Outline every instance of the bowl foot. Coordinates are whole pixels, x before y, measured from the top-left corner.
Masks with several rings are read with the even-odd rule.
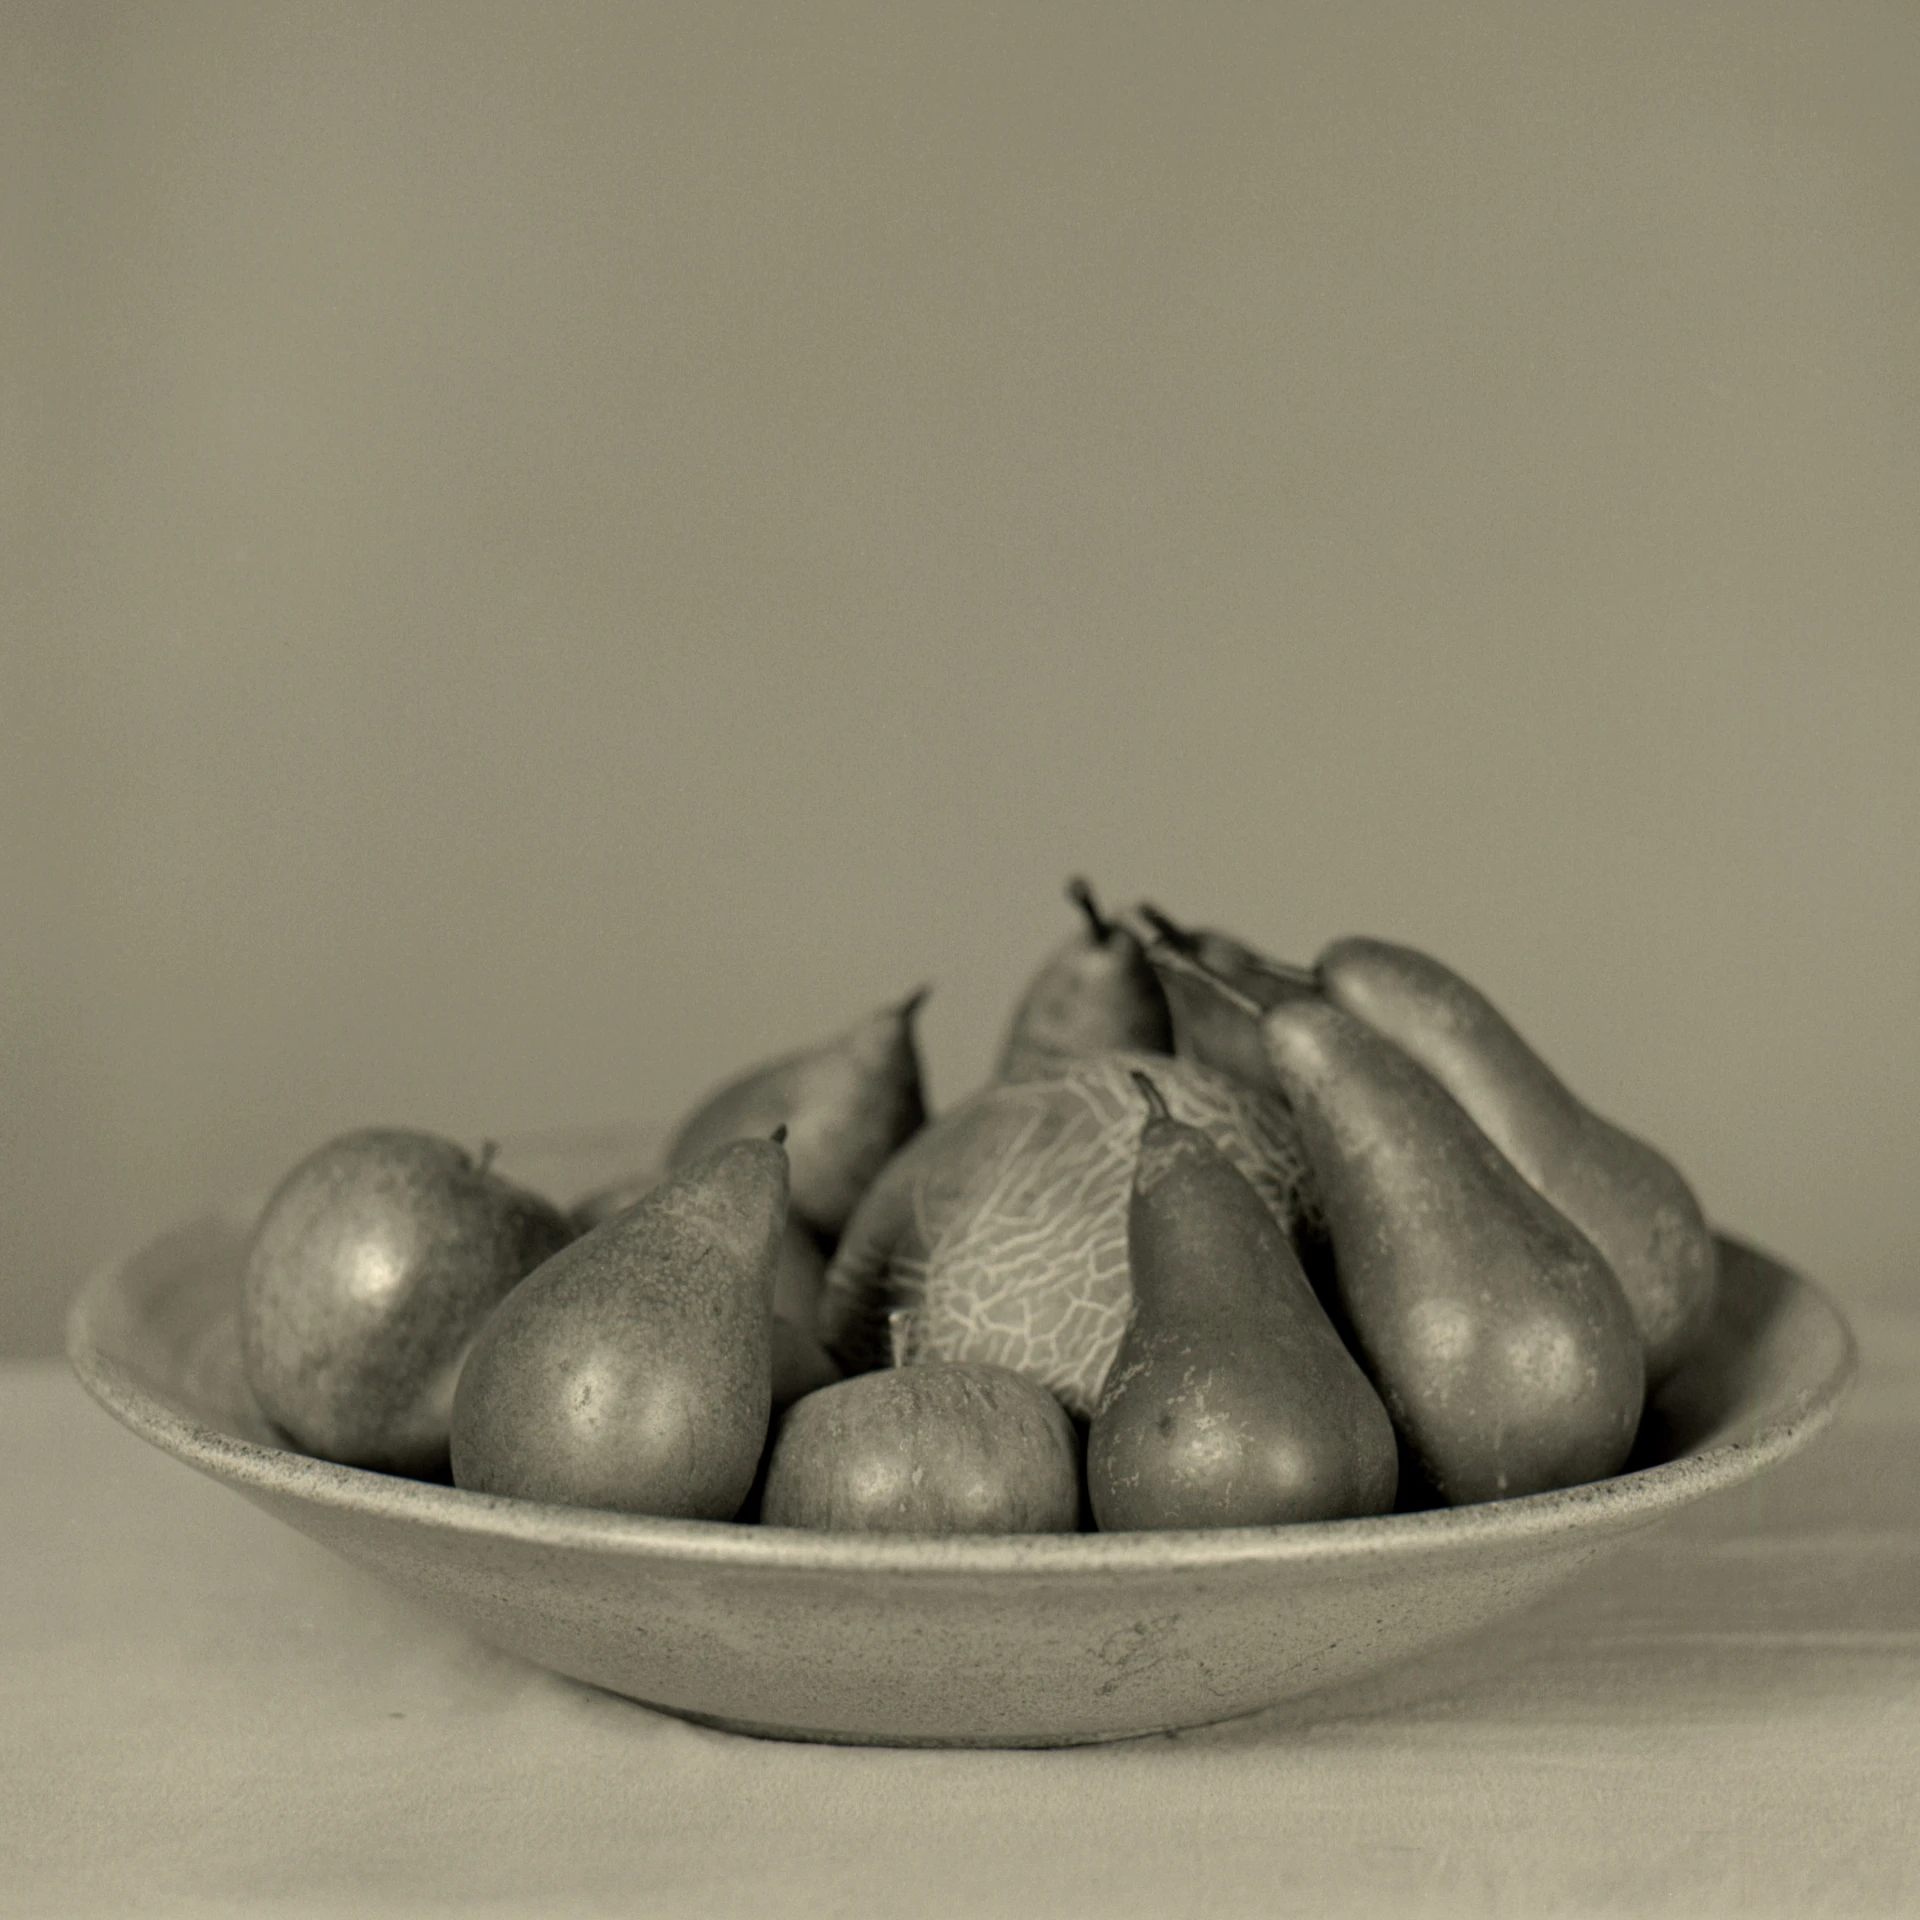
[[[1211,1719],[1121,1729],[1067,1733],[941,1734],[909,1735],[781,1726],[703,1714],[654,1702],[640,1702],[652,1709],[707,1728],[759,1739],[814,1744],[920,1749],[1035,1750],[1117,1743],[1137,1739],[1153,1738],[1250,1717],[1266,1707],[1247,1709]]]

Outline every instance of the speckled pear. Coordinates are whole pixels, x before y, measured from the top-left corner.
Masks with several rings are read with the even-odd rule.
[[[773,1403],[776,1411],[807,1393],[840,1378],[840,1369],[820,1345],[815,1328],[827,1257],[816,1234],[791,1213],[781,1235],[778,1268],[773,1291]],[[652,1192],[666,1176],[649,1170],[592,1191],[573,1205],[568,1215],[578,1233],[590,1231]]]
[[[666,1153],[668,1167],[681,1168],[727,1140],[765,1136],[786,1125],[793,1213],[818,1233],[835,1236],[888,1158],[925,1120],[923,1081],[913,1021],[929,990],[923,987],[900,1002],[882,1008],[827,1042],[768,1061],[722,1086],[681,1123]]]
[[[544,1263],[494,1312],[471,1351],[454,1396],[451,1451],[454,1480],[463,1488],[536,1500],[665,1516],[731,1520],[747,1495],[765,1444],[772,1406],[774,1289],[788,1204],[787,1155],[777,1139],[731,1141],[712,1150]]]

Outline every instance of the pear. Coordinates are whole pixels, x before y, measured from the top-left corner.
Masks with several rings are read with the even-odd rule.
[[[1085,919],[1085,926],[1054,953],[1026,989],[1014,1013],[993,1077],[1005,1083],[1044,1076],[1071,1060],[1106,1051],[1172,1052],[1172,1033],[1166,996],[1133,930],[1104,916],[1087,881],[1076,877],[1066,891]]]
[[[778,1057],[732,1080],[703,1102],[680,1126],[667,1150],[667,1167],[680,1168],[731,1138],[763,1137],[784,1123],[792,1175],[791,1204],[796,1215],[819,1234],[836,1236],[884,1162],[925,1120],[923,1080],[912,1023],[929,990],[922,988],[820,1045]]]
[[[1324,1241],[1298,1126],[1282,1102],[1188,1060],[1123,1052],[1088,1056],[1045,1079],[984,1087],[931,1123],[890,1161],[848,1224],[828,1269],[819,1327],[825,1346],[852,1373],[891,1363],[984,1362],[1011,1367],[1056,1394],[1075,1418],[1088,1418],[1121,1337],[1129,1305],[1127,1211],[1139,1134],[1139,1093],[1131,1072],[1151,1072],[1176,1118],[1202,1129],[1245,1175],[1308,1260]]]
[[[1257,1017],[1266,1008],[1316,990],[1314,976],[1308,971],[1271,958],[1232,936],[1211,929],[1187,930],[1149,903],[1141,903],[1136,912],[1155,932],[1145,954],[1159,979],[1170,1008],[1174,1052],[1237,1077],[1253,1087],[1276,1088]],[[1219,992],[1221,984],[1233,990],[1230,996]]]
[[[772,1301],[789,1198],[788,1155],[778,1139],[732,1141],[716,1147],[544,1263],[495,1311],[472,1348],[454,1398],[451,1437],[452,1477],[462,1489],[653,1515],[729,1520],[737,1513],[751,1486],[766,1441],[772,1405]]]
[[[763,1524],[831,1530],[952,1534],[1063,1532],[1076,1530],[1081,1506],[1080,1440],[1064,1409],[1045,1389],[1002,1367],[975,1364],[939,1364],[867,1373],[810,1394],[786,1412],[770,1452],[761,1507]]]
[[[1086,1470],[1092,1513],[1101,1530],[1179,1529],[1329,1520],[1383,1512],[1393,1507],[1399,1467],[1390,1417],[1315,1296],[1294,1249],[1268,1205],[1204,1132],[1175,1120],[1151,1077],[1134,1073],[1149,1108],[1140,1136],[1127,1218],[1132,1310],[1091,1419]]]
[[[1574,1223],[1604,1255],[1626,1293],[1644,1344],[1650,1386],[1668,1378],[1696,1344],[1712,1311],[1717,1274],[1716,1246],[1698,1201],[1680,1172],[1651,1145],[1585,1107],[1480,991],[1441,963],[1414,949],[1371,939],[1345,938],[1328,945],[1315,964],[1322,994],[1415,1057],[1454,1097],[1528,1182]]]
[[[1527,1182],[1444,1088],[1411,1056],[1346,1011],[1317,996],[1282,1002],[1262,1017],[1269,1055],[1302,1130],[1332,1240],[1338,1308],[1414,1465],[1444,1503],[1461,1504],[1590,1482],[1619,1471],[1633,1443],[1645,1391],[1639,1334],[1620,1284],[1595,1246]]]
[[[776,1415],[803,1397],[844,1378],[841,1368],[821,1343],[813,1329],[776,1312],[771,1323],[772,1358],[771,1405]]]
[[[801,1396],[841,1377],[841,1371],[813,1332],[828,1259],[817,1235],[790,1211],[781,1236],[773,1299],[773,1402],[776,1412]],[[643,1172],[595,1190],[576,1202],[568,1214],[577,1232],[588,1232],[652,1192],[664,1177],[656,1172]]]
[[[828,1257],[816,1235],[790,1213],[783,1231],[773,1295],[774,1408],[778,1412],[802,1396],[842,1377],[841,1369],[820,1343],[816,1328]]]
[[[805,1328],[813,1325],[828,1259],[818,1236],[791,1213],[781,1235],[779,1267],[774,1296],[774,1312]],[[568,1214],[576,1232],[586,1233],[629,1207],[656,1189],[666,1176],[650,1170],[595,1190],[573,1204]]]
[[[1267,1006],[1314,987],[1311,972],[1270,956],[1233,935],[1217,929],[1184,927],[1151,902],[1141,902],[1134,911],[1151,928],[1156,943],[1177,951]]]
[[[296,1164],[271,1194],[251,1234],[242,1275],[238,1319],[245,1375],[262,1410],[305,1451],[344,1464],[420,1478],[445,1476],[452,1398],[466,1350],[489,1314],[524,1276],[572,1238],[571,1227],[553,1203],[510,1182],[452,1141],[414,1129],[366,1127],[331,1139]]]

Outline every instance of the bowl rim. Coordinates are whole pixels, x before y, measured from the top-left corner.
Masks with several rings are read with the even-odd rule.
[[[1796,1269],[1743,1239],[1717,1234],[1724,1247],[1765,1264],[1825,1315],[1836,1338],[1834,1359],[1819,1378],[1797,1382],[1787,1410],[1740,1437],[1587,1484],[1468,1505],[1338,1520],[1205,1529],[978,1536],[831,1532],[778,1526],[637,1515],[487,1494],[344,1465],[245,1438],[185,1414],[146,1387],[103,1337],[133,1265],[175,1235],[213,1226],[244,1232],[240,1209],[214,1209],[95,1271],[71,1301],[66,1328],[67,1360],[83,1388],[122,1425],[163,1452],[241,1492],[459,1534],[712,1569],[902,1576],[1063,1575],[1200,1572],[1221,1567],[1359,1563],[1648,1524],[1681,1505],[1745,1481],[1805,1445],[1832,1422],[1858,1374],[1858,1344],[1842,1312],[1822,1289]]]

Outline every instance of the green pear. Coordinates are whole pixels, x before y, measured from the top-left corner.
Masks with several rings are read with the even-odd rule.
[[[1004,1083],[1046,1076],[1068,1061],[1107,1051],[1172,1052],[1172,1035],[1166,996],[1144,954],[1140,939],[1129,928],[1104,916],[1087,881],[1078,877],[1068,884],[1068,896],[1082,912],[1085,925],[1053,954],[1022,994],[1003,1042],[994,1078]]]
[[[924,987],[897,1004],[884,1007],[831,1040],[764,1063],[722,1086],[681,1123],[665,1155],[670,1170],[684,1166],[727,1140],[768,1135],[778,1126],[786,1125],[793,1211],[818,1234],[836,1236],[886,1160],[925,1120],[923,1080],[912,1023],[928,992]]]
[[[1619,1282],[1594,1244],[1529,1184],[1443,1087],[1411,1056],[1346,1011],[1317,996],[1282,1002],[1262,1018],[1269,1054],[1303,1134],[1331,1235],[1338,1309],[1413,1461],[1444,1503],[1462,1504],[1589,1482],[1619,1471],[1634,1440],[1645,1389],[1639,1334]]]
[[[1132,1071],[1151,1072],[1176,1118],[1202,1129],[1242,1172],[1308,1258],[1323,1240],[1299,1129],[1283,1103],[1196,1063],[1161,1055],[1111,1052],[1072,1062],[1047,1079],[986,1086],[932,1122],[890,1161],[846,1226],[828,1270],[819,1326],[824,1344],[851,1373],[894,1362],[977,1361],[1011,1367],[1053,1392],[1076,1418],[1088,1418],[1121,1337],[1129,1306],[1128,1205],[1139,1134],[1139,1094]]]
[[[1231,935],[1210,929],[1187,930],[1147,902],[1136,911],[1155,933],[1145,953],[1160,982],[1170,1008],[1174,1052],[1267,1090],[1277,1089],[1260,1030],[1259,1012],[1316,989],[1312,973],[1269,957]]]
[[[251,1234],[242,1275],[238,1318],[245,1375],[263,1412],[308,1453],[350,1465],[424,1479],[446,1474],[452,1398],[466,1351],[488,1315],[526,1274],[569,1241],[573,1231],[554,1204],[504,1179],[452,1141],[419,1130],[369,1127],[335,1137],[301,1160],[274,1189]]]
[[[1399,1461],[1389,1414],[1317,1300],[1292,1244],[1266,1202],[1204,1132],[1174,1119],[1152,1078],[1135,1073],[1149,1109],[1140,1137],[1127,1219],[1132,1309],[1090,1422],[1086,1469],[1092,1512],[1101,1530],[1204,1528],[1338,1519],[1388,1511],[1394,1503]]]
[[[1315,964],[1322,994],[1409,1053],[1454,1097],[1528,1182],[1583,1232],[1607,1259],[1626,1294],[1644,1343],[1649,1384],[1660,1385],[1693,1349],[1711,1313],[1717,1277],[1716,1243],[1687,1180],[1657,1149],[1584,1106],[1481,992],[1439,962],[1416,950],[1371,939],[1345,938],[1328,945]]]
[[[777,1138],[722,1143],[546,1262],[523,1282],[486,1323],[462,1371],[453,1405],[450,1464],[461,1488],[534,1500],[665,1516],[730,1520],[746,1498],[765,1444],[772,1406],[773,1294],[789,1197],[787,1154]]]
[[[1038,1533],[1076,1531],[1081,1505],[1080,1441],[1058,1400],[1022,1376],[989,1364],[937,1364],[866,1373],[810,1394],[787,1410],[771,1447],[761,1507],[762,1524],[818,1529],[935,1534]]]

